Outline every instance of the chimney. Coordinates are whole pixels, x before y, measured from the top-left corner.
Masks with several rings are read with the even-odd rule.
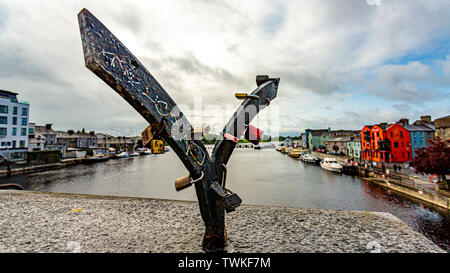
[[[428,116],[422,116],[420,117],[421,121],[428,123],[431,123],[431,116],[427,115]]]
[[[405,118],[400,119],[397,123],[397,124],[404,125],[402,126],[407,125],[409,124],[409,120]]]
[[[52,124],[46,124],[45,126],[47,130],[50,130],[52,126]]]

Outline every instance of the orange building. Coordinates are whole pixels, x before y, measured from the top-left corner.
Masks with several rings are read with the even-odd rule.
[[[411,160],[412,158],[410,133],[404,128],[398,124],[394,124],[389,126],[385,123],[383,123],[370,126],[366,125],[360,132],[361,136],[361,153],[362,159],[377,162],[405,162]]]
[[[361,132],[361,140],[362,158],[371,161],[382,162],[380,161],[389,162],[385,160],[388,158],[386,154],[388,150],[385,144],[386,136],[386,129],[387,123],[384,123],[371,126],[364,126]]]

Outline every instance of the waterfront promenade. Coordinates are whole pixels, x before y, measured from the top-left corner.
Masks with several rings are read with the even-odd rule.
[[[0,227],[3,232],[0,236],[0,252],[201,252],[201,241],[204,229],[196,202],[124,197],[95,196],[54,193],[42,193],[26,191],[0,191]],[[226,216],[230,252],[371,252],[445,252],[420,233],[414,231],[400,220],[388,213],[381,213],[294,208],[284,207],[243,205],[236,211]]]
[[[390,175],[383,175],[381,168],[368,165],[366,174],[371,174],[365,178],[365,179],[385,188],[392,190],[412,198],[424,201],[435,206],[448,210],[450,210],[450,192],[443,190],[437,190],[437,184],[429,181],[423,178],[423,175],[413,175],[410,170],[401,172],[394,172],[392,168],[388,166],[385,168],[390,170]],[[321,159],[328,157],[334,158],[342,164],[346,164],[348,159],[347,157],[343,156],[330,155],[312,151],[312,154]],[[365,173],[365,169],[361,166],[359,170],[361,174]]]

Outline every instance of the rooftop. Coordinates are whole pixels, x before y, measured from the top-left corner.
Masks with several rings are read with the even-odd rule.
[[[17,93],[5,90],[0,89],[0,96],[1,94],[14,95],[15,96],[19,94]]]
[[[440,118],[435,119],[435,121],[438,120],[450,119],[450,115],[445,116]]]
[[[423,131],[434,132],[435,130],[427,126],[421,125],[405,124],[406,125],[402,125],[406,130],[411,131]]]
[[[317,130],[311,130],[311,132],[310,132],[312,136],[320,136],[329,132],[329,130],[327,129],[319,129]]]

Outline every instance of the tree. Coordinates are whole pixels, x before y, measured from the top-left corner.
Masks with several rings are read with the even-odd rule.
[[[415,168],[416,173],[423,173],[434,174],[438,175],[441,181],[446,185],[448,190],[450,188],[449,181],[446,180],[446,175],[450,174],[449,170],[450,154],[450,140],[440,140],[438,137],[436,140],[432,140],[431,145],[426,148],[420,148],[415,151],[416,155],[412,160],[410,165]]]

